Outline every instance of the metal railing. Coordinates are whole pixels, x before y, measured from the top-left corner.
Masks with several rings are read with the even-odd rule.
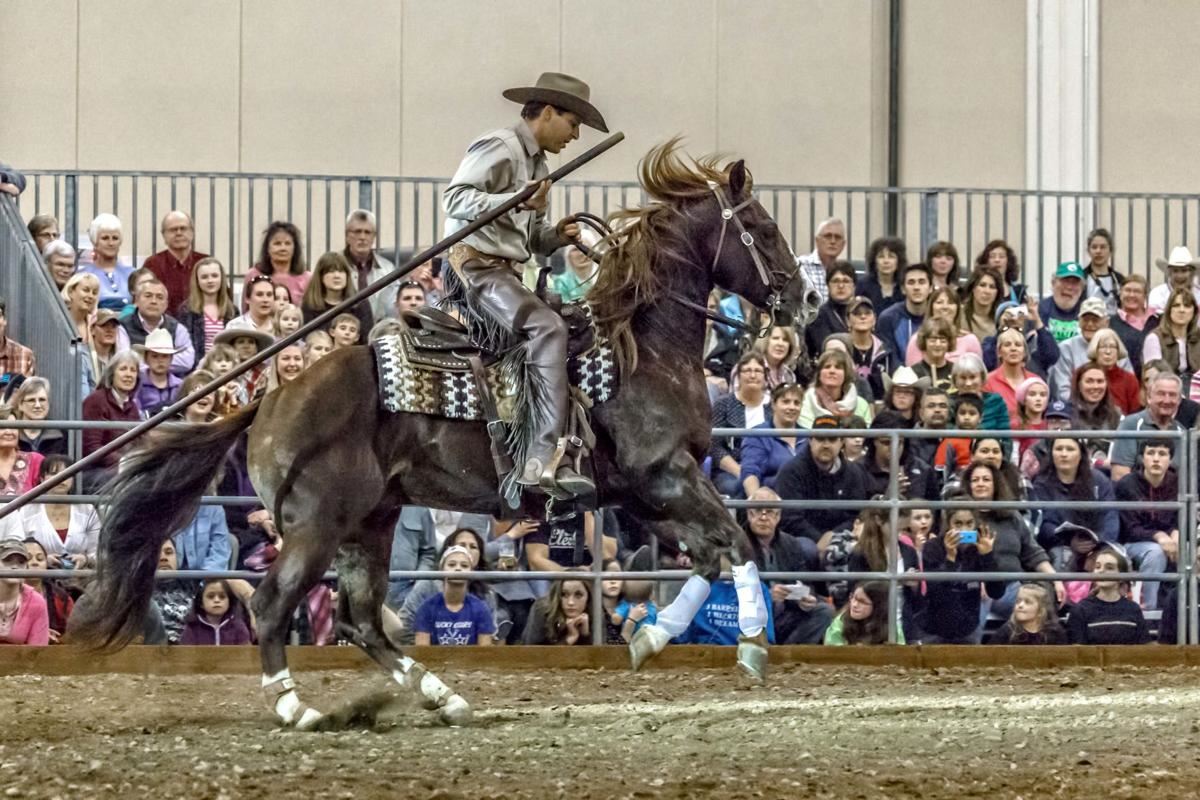
[[[899,520],[900,512],[911,508],[1027,511],[1033,508],[1031,501],[997,501],[901,499],[899,485],[901,441],[909,439],[951,438],[1121,439],[1170,441],[1176,450],[1179,493],[1175,501],[1109,503],[1113,509],[1134,506],[1141,509],[1176,510],[1181,537],[1175,572],[1105,574],[1104,578],[1176,584],[1177,640],[1180,644],[1200,642],[1200,600],[1195,569],[1197,509],[1195,459],[1200,450],[1200,431],[1067,431],[854,430],[756,429],[713,429],[714,437],[734,436],[751,437],[795,436],[799,438],[887,438],[890,442],[890,478],[886,498],[864,500],[783,500],[778,502],[725,500],[729,509],[772,508],[807,510],[884,508],[889,514],[888,570],[878,572],[761,572],[764,580],[813,581],[887,581],[889,589],[889,642],[897,642],[901,584],[906,582],[1091,581],[1097,578],[1093,573],[994,572],[900,572]],[[683,581],[690,573],[683,570],[657,570],[650,572],[603,572],[602,548],[604,532],[597,525],[592,546],[593,559],[589,572],[483,571],[469,575],[484,581],[537,580],[582,580],[590,583],[593,619],[602,619],[602,581],[609,579],[665,581]],[[56,427],[65,429],[130,428],[133,423],[107,422],[48,421],[37,424],[0,419],[0,427]],[[264,573],[247,571],[186,571],[159,575],[162,580],[170,577],[263,579]],[[465,574],[412,570],[389,572],[390,579],[438,579]],[[91,574],[86,570],[26,570],[13,575],[55,577],[81,577]],[[201,503],[213,505],[260,505],[258,497],[204,497]],[[103,495],[52,495],[44,502],[102,504]],[[1094,501],[1040,501],[1036,508],[1095,509]],[[602,644],[603,626],[592,625],[593,644]]]
[[[190,212],[196,220],[196,249],[217,256],[236,275],[242,275],[256,260],[262,233],[272,219],[288,219],[300,227],[307,261],[313,264],[320,253],[344,248],[344,217],[355,208],[369,208],[378,216],[380,249],[386,254],[410,253],[441,238],[443,217],[439,198],[447,178],[296,174],[27,170],[29,186],[19,201],[27,219],[36,212],[55,215],[67,239],[77,244],[95,214],[111,211],[123,220],[125,231],[124,257],[136,263],[162,247],[158,233],[161,216],[175,207]],[[847,258],[863,260],[871,240],[882,235],[898,235],[909,244],[909,260],[918,260],[933,241],[946,240],[958,247],[963,264],[970,265],[989,240],[1002,237],[1014,247],[1027,284],[1045,289],[1056,265],[1063,260],[1087,261],[1085,237],[1093,227],[1108,227],[1114,238],[1114,263],[1122,272],[1146,274],[1154,285],[1160,280],[1153,261],[1181,243],[1200,250],[1200,195],[1118,192],[1078,192],[1001,189],[874,187],[759,184],[755,192],[799,254],[810,250],[817,224],[834,215],[847,222]],[[556,214],[587,211],[601,215],[646,201],[641,189],[635,182],[564,182],[553,189],[551,202]]]
[[[5,300],[9,334],[15,340],[32,349],[36,359],[36,373],[51,381],[51,416],[77,418],[80,414],[84,352],[62,299],[31,238],[17,206],[9,195],[0,193],[0,296]]]

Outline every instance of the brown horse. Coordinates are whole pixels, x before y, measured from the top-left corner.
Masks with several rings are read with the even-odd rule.
[[[216,423],[160,434],[116,479],[101,536],[97,578],[71,621],[71,639],[96,646],[122,646],[134,638],[148,609],[160,544],[194,515],[198,500],[241,433],[248,428],[250,476],[264,504],[273,510],[286,544],[254,595],[266,691],[281,722],[304,729],[322,726],[323,715],[301,703],[287,668],[284,646],[290,614],[333,561],[340,579],[338,619],[348,626],[348,635],[401,684],[417,690],[451,724],[467,721],[471,710],[463,699],[393,646],[380,627],[393,531],[401,505],[410,504],[503,515],[484,424],[382,410],[378,401],[376,366],[369,347],[351,347],[332,353],[262,401]],[[685,164],[672,141],[651,151],[640,165],[640,179],[653,204],[616,214],[621,234],[603,257],[599,277],[589,297],[600,334],[612,341],[623,367],[618,394],[591,412],[597,439],[594,460],[600,505],[623,505],[664,542],[690,554],[696,574],[715,579],[723,554],[738,563],[749,557],[748,544],[699,466],[710,445],[710,414],[702,363],[705,322],[700,313],[714,284],[738,294],[758,307],[801,311],[809,301],[790,248],[772,218],[753,197],[743,161],[721,170],[713,159]]]

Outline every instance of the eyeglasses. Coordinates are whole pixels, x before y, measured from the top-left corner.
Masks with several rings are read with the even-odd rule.
[[[763,508],[747,509],[747,515],[753,517],[764,517],[779,516],[781,513],[779,509]]]
[[[739,370],[740,374],[748,375],[755,374],[765,374],[765,371],[763,369],[756,367],[744,367]]]

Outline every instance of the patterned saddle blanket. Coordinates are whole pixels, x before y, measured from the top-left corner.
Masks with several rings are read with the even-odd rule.
[[[379,398],[382,407],[388,411],[415,413],[469,421],[486,421],[483,401],[468,357],[479,354],[463,334],[434,329],[410,328],[402,333],[379,338],[372,345],[377,367]],[[595,404],[607,401],[615,395],[618,387],[618,367],[611,345],[596,333],[592,325],[590,310],[584,303],[571,310],[586,315],[587,333],[591,334],[590,345],[580,352],[573,348],[567,366],[570,383]],[[499,417],[510,424],[519,413],[524,363],[518,358],[505,356],[484,368]],[[572,341],[578,341],[576,327],[572,325]]]

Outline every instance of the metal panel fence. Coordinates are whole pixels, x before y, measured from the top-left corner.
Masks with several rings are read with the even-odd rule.
[[[761,572],[763,579],[824,582],[831,580],[886,581],[889,586],[889,608],[899,609],[902,582],[948,582],[1095,580],[1094,573],[993,572],[931,572],[902,570],[899,549],[900,512],[911,508],[1027,511],[1042,509],[1095,509],[1094,501],[1042,501],[1035,507],[1028,501],[998,501],[901,499],[899,485],[901,441],[918,438],[995,438],[1018,433],[1011,431],[943,431],[887,429],[845,430],[714,429],[713,436],[862,437],[889,438],[891,465],[887,497],[868,500],[801,500],[765,501],[725,500],[727,509],[777,508],[806,510],[879,508],[889,513],[888,567],[884,572]],[[1200,431],[1020,431],[1022,437],[1045,439],[1069,438],[1146,439],[1170,441],[1178,457],[1178,497],[1172,501],[1109,503],[1113,509],[1134,505],[1141,509],[1176,511],[1181,534],[1175,573],[1106,573],[1104,578],[1176,584],[1178,643],[1200,643],[1200,600],[1195,569],[1197,538],[1196,454],[1200,452]],[[487,581],[524,580],[586,580],[591,585],[592,619],[602,619],[601,583],[606,579],[666,581],[682,581],[690,575],[687,571],[604,572],[602,558],[595,556],[589,572],[482,571],[465,575]],[[134,423],[59,421],[35,423],[0,420],[0,428],[129,429]],[[159,574],[158,578],[239,578],[261,581],[264,573],[243,571],[186,571]],[[465,574],[435,571],[391,571],[391,579],[438,579]],[[91,573],[85,570],[25,570],[11,573],[15,576],[80,577]],[[252,506],[261,504],[257,497],[204,497],[202,502],[209,505]],[[71,504],[103,504],[103,495],[55,495],[52,502]],[[900,614],[889,614],[889,641],[896,643]],[[597,525],[591,553],[601,554],[603,531]],[[603,627],[592,626],[593,644],[602,644]]]
[[[36,373],[51,381],[51,416],[77,419],[80,415],[82,384],[83,353],[73,324],[50,276],[37,252],[16,204],[10,196],[0,193],[0,296],[5,300],[9,334],[17,341],[33,350],[36,358]]]
[[[379,219],[379,243],[384,252],[412,251],[441,239],[443,220],[439,200],[446,178],[286,174],[36,170],[26,173],[30,184],[20,201],[26,219],[38,212],[56,215],[68,240],[83,241],[91,219],[99,212],[113,212],[125,222],[125,255],[137,263],[162,246],[157,230],[161,216],[174,207],[190,212],[196,220],[196,248],[219,258],[238,276],[255,262],[263,230],[272,219],[288,219],[300,227],[309,264],[324,251],[343,248],[344,216],[357,207],[372,209]],[[799,254],[810,250],[816,225],[834,215],[846,221],[849,259],[862,260],[872,238],[895,234],[907,240],[910,260],[917,260],[934,240],[951,241],[969,265],[990,239],[1003,238],[1013,245],[1029,285],[1044,290],[1059,261],[1087,260],[1085,238],[1092,227],[1108,227],[1114,238],[1114,263],[1121,271],[1148,275],[1153,285],[1160,280],[1153,261],[1181,243],[1200,250],[1200,195],[1099,192],[1092,193],[990,189],[759,185],[756,192]],[[565,182],[554,189],[551,200],[555,213],[582,211],[603,214],[646,201],[640,187],[634,182]]]

